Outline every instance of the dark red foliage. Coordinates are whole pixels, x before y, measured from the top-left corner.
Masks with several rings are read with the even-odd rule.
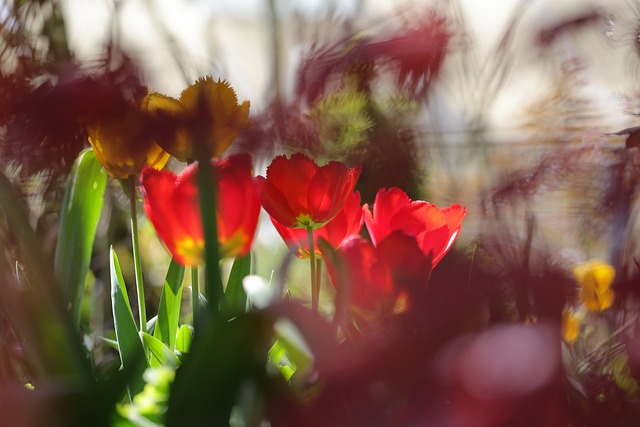
[[[558,36],[568,31],[571,31],[582,28],[586,26],[598,23],[599,21],[603,21],[605,16],[602,10],[595,9],[587,10],[577,16],[571,17],[560,22],[545,27],[538,32],[537,37],[537,41],[541,46],[545,47],[551,44],[556,40]]]
[[[88,146],[83,124],[92,117],[116,114],[124,109],[132,95],[142,89],[134,65],[125,58],[121,66],[112,71],[99,70],[94,73],[89,73],[72,66],[53,74],[46,74],[37,79],[19,75],[2,76],[0,79],[0,124],[8,125],[6,136],[0,148],[0,154],[5,161],[15,161],[23,166],[23,172],[30,174],[45,169],[60,172],[67,170],[82,149]]]
[[[347,72],[359,76],[360,88],[366,91],[371,80],[375,74],[374,66],[387,65],[394,71],[396,83],[400,86],[406,86],[418,96],[425,95],[432,80],[440,71],[451,35],[443,17],[430,13],[422,20],[413,25],[409,23],[406,27],[393,34],[356,39],[349,37],[332,46],[314,47],[301,64],[297,78],[296,95],[311,105],[326,91],[327,85]]]

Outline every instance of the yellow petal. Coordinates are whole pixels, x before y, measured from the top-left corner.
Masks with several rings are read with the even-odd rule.
[[[615,278],[615,270],[613,266],[598,260],[589,260],[573,268],[573,273],[580,286],[590,291],[597,291],[602,292],[610,287],[611,284]]]
[[[173,123],[166,123],[166,132],[161,132],[156,143],[167,153],[160,156],[156,156],[154,161],[154,153],[149,153],[148,159],[148,163],[157,169],[161,169],[168,160],[170,154],[182,161],[186,161],[193,158],[191,146],[190,147],[188,133],[184,127],[187,111],[180,101],[168,96],[155,92],[151,92],[142,99],[141,108],[146,111],[155,115],[155,119],[159,122],[163,120],[168,121],[173,121]]]
[[[564,309],[562,315],[562,336],[565,341],[570,344],[575,342],[579,336],[581,320],[582,316],[574,311],[569,309]]]
[[[582,288],[580,291],[579,296],[581,303],[586,307],[588,311],[593,312],[598,312],[603,311],[611,307],[614,300],[615,294],[611,289],[607,289],[603,292],[595,292]]]
[[[235,139],[240,131],[252,126],[248,119],[250,104],[248,100],[239,105],[235,91],[226,81],[215,81],[209,76],[198,80],[182,92],[180,101],[188,112],[191,119],[191,144],[197,143],[196,139],[203,139],[211,156],[218,156],[224,152]],[[205,131],[205,135],[196,135],[195,132],[201,132]]]
[[[612,306],[615,294],[610,288],[615,278],[615,270],[613,266],[598,260],[590,260],[574,267],[573,272],[574,276],[580,287],[579,297],[584,306],[590,311],[602,311]]]
[[[169,156],[153,139],[151,130],[157,125],[156,121],[151,117],[147,108],[152,98],[147,94],[140,102],[132,100],[124,111],[119,114],[99,118],[88,124],[87,129],[88,139],[98,159],[112,177],[120,179],[139,173],[142,168],[148,164],[156,168],[163,168]]]
[[[171,97],[155,92],[149,92],[142,100],[140,104],[141,109],[144,111],[154,112],[161,111],[169,113],[182,113],[187,112],[181,102]]]

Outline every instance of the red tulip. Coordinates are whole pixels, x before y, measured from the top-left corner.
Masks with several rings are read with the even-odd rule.
[[[317,255],[321,255],[317,242],[320,237],[324,238],[334,248],[339,248],[342,242],[347,238],[353,235],[358,235],[363,225],[363,218],[362,209],[360,203],[360,195],[357,191],[351,193],[342,210],[329,222],[325,225],[313,231],[314,239],[314,250]],[[286,227],[271,218],[272,223],[291,251],[301,258],[309,258],[310,253],[308,233],[307,230],[300,228],[292,228]]]
[[[148,167],[143,170],[140,181],[144,198],[144,206],[147,216],[154,226],[160,238],[177,261],[186,266],[204,264],[204,240],[200,213],[198,189],[196,182],[197,163],[192,163],[179,176],[167,170],[158,171]],[[220,160],[212,160],[218,183],[217,209],[218,239],[221,257],[232,257],[245,255],[250,249],[256,230],[260,208],[258,188],[252,176],[252,168],[250,155],[237,155]]]
[[[276,157],[267,169],[266,177],[257,177],[261,190],[262,205],[269,215],[276,221],[286,227],[293,228],[318,229],[333,219],[343,208],[350,195],[353,191],[361,170],[360,165],[350,169],[342,163],[333,161],[321,167],[308,157],[300,153],[295,153],[289,158],[283,155]]]
[[[391,313],[403,303],[403,299],[407,294],[411,287],[426,283],[431,267],[426,256],[418,246],[414,238],[399,231],[395,231],[383,239],[374,247],[369,241],[357,236],[353,236],[344,241],[338,251],[338,255],[342,261],[346,272],[347,285],[350,291],[352,309],[365,317],[369,317]],[[331,257],[325,257],[332,284],[336,287],[340,286],[337,268],[331,261]]]
[[[419,246],[425,255],[433,255],[432,268],[440,261],[452,246],[461,230],[461,223],[466,213],[466,208],[458,204],[441,209],[435,205],[424,201],[413,201],[401,190],[396,188],[380,189],[377,193],[372,213],[367,205],[363,206],[365,223],[372,240],[375,245],[395,230],[399,230],[409,235],[414,236]]]

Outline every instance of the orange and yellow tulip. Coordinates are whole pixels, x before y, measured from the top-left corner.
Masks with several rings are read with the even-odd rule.
[[[137,174],[147,165],[160,170],[166,163],[170,156],[158,145],[156,136],[157,124],[157,118],[156,113],[161,110],[173,111],[180,108],[178,101],[171,102],[171,98],[152,92],[141,98],[132,100],[124,111],[118,113],[97,118],[88,123],[87,128],[88,139],[97,158],[111,177],[119,179],[125,179],[129,176]]]

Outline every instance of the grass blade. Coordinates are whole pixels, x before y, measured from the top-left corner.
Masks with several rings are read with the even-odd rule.
[[[172,260],[167,273],[158,309],[157,321],[153,336],[162,342],[172,351],[175,349],[175,344],[179,320],[185,268],[176,262]]]
[[[117,340],[122,368],[128,370],[133,369],[134,374],[132,376],[129,383],[129,390],[130,396],[134,396],[142,390],[144,384],[142,375],[146,366],[143,362],[144,352],[143,346],[134,320],[117,256],[112,247],[110,253],[111,290],[111,297],[115,331]]]
[[[158,339],[146,333],[142,333],[142,338],[144,343],[149,350],[151,355],[151,360],[150,367],[164,366],[175,368],[181,364],[177,356],[169,349],[167,345]]]
[[[232,312],[244,313],[246,311],[247,303],[247,296],[242,283],[243,279],[251,273],[251,252],[243,257],[236,258],[231,269],[225,292],[227,301]]]

